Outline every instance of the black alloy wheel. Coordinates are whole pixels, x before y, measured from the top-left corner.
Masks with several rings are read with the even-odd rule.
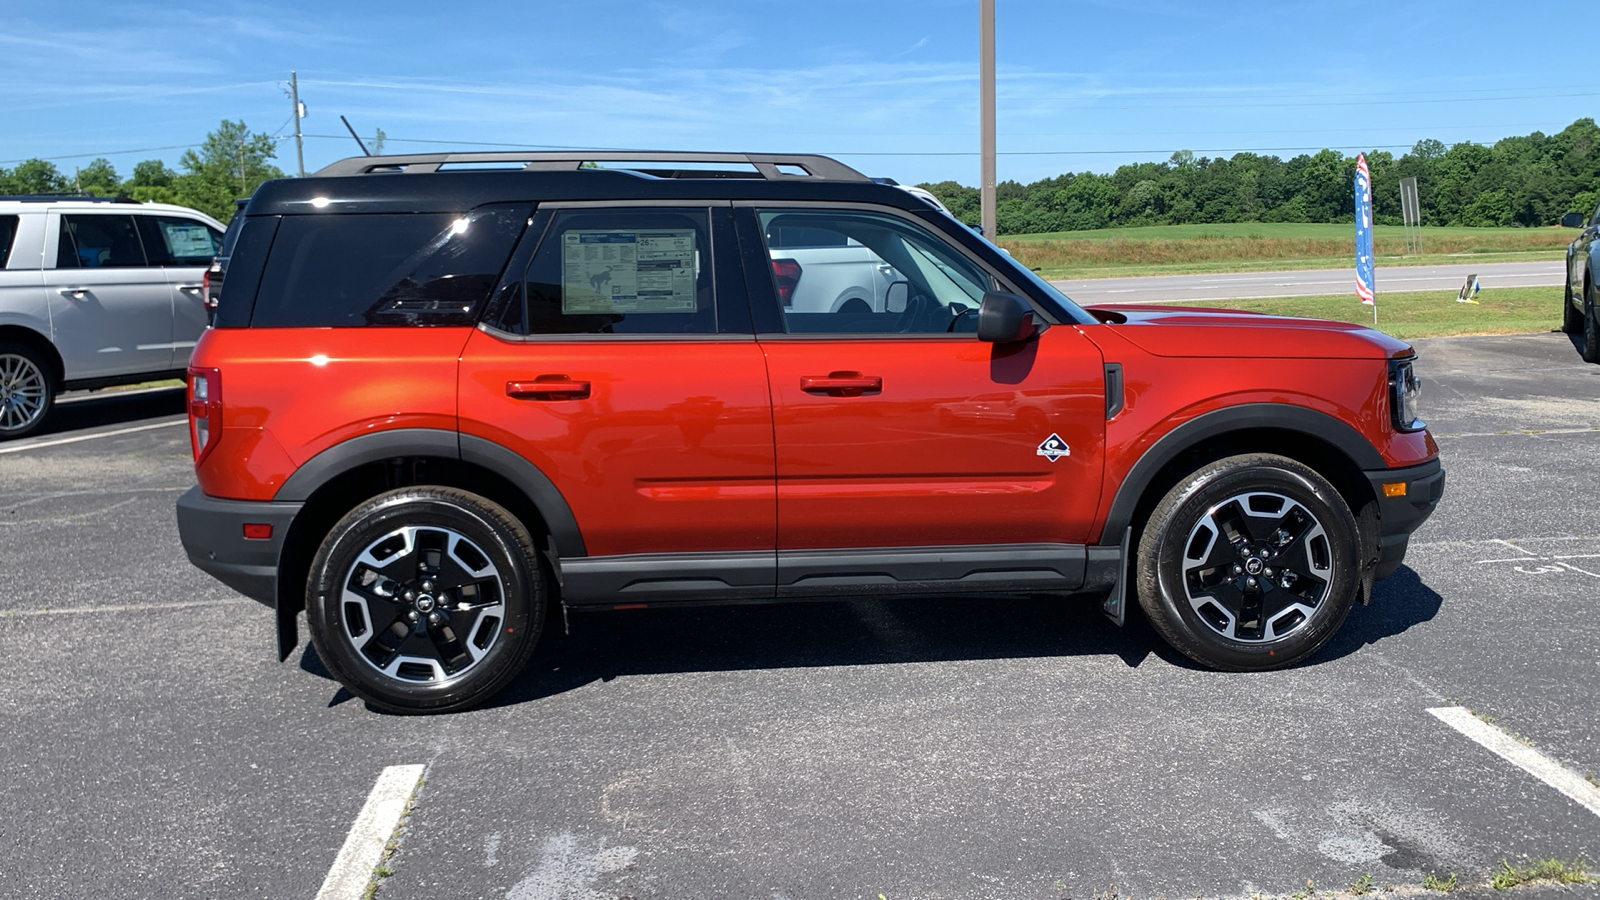
[[[546,603],[543,575],[527,529],[502,507],[482,497],[452,488],[420,487],[390,491],[361,504],[333,527],[313,562],[306,609],[314,646],[326,665],[347,689],[378,707],[404,713],[457,711],[475,706],[499,691],[522,670],[538,639]]]
[[[37,352],[22,344],[0,343],[0,440],[20,438],[36,431],[45,420],[54,404],[55,392],[48,368]]]
[[[1359,530],[1347,505],[1325,478],[1301,463],[1278,455],[1256,454],[1226,458],[1205,466],[1176,485],[1155,508],[1140,539],[1137,563],[1138,598],[1157,631],[1175,648],[1208,667],[1234,671],[1280,668],[1302,660],[1324,645],[1346,618],[1360,585]]]

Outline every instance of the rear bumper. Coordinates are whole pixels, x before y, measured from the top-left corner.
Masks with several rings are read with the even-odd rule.
[[[1446,475],[1438,458],[1423,464],[1404,468],[1369,471],[1364,473],[1370,482],[1378,501],[1379,531],[1379,556],[1374,572],[1375,579],[1382,579],[1393,573],[1404,559],[1410,535],[1432,514],[1442,496]],[[1404,493],[1398,496],[1386,496],[1385,485],[1405,484]]]
[[[304,504],[226,500],[208,497],[196,485],[179,498],[176,507],[180,538],[191,563],[241,593],[269,606],[276,606],[278,573],[281,551],[291,523]],[[243,536],[245,524],[265,524],[273,526],[269,539],[248,539]]]

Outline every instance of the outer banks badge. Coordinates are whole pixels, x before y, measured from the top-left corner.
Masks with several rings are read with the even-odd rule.
[[[1070,447],[1057,434],[1053,433],[1039,445],[1036,451],[1036,455],[1045,457],[1053,463],[1063,456],[1070,456]]]

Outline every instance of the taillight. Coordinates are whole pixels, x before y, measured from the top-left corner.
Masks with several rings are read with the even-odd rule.
[[[781,305],[786,306],[792,306],[794,291],[801,275],[802,270],[797,260],[785,259],[772,259],[772,266],[776,285]]]
[[[190,367],[188,371],[189,380],[188,393],[188,411],[190,420],[192,450],[196,464],[200,463],[214,446],[220,436],[222,421],[222,408],[219,369],[204,367]]]
[[[201,293],[204,308],[211,309],[215,307],[211,294],[211,272],[209,268],[203,275]]]

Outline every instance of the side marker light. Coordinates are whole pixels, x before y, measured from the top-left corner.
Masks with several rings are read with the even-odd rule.
[[[1384,483],[1382,486],[1385,497],[1404,497],[1407,493],[1407,482],[1398,482],[1396,483]]]
[[[248,523],[243,525],[243,537],[248,540],[268,540],[272,537],[273,529],[273,525],[269,523],[264,524],[260,523]]]

